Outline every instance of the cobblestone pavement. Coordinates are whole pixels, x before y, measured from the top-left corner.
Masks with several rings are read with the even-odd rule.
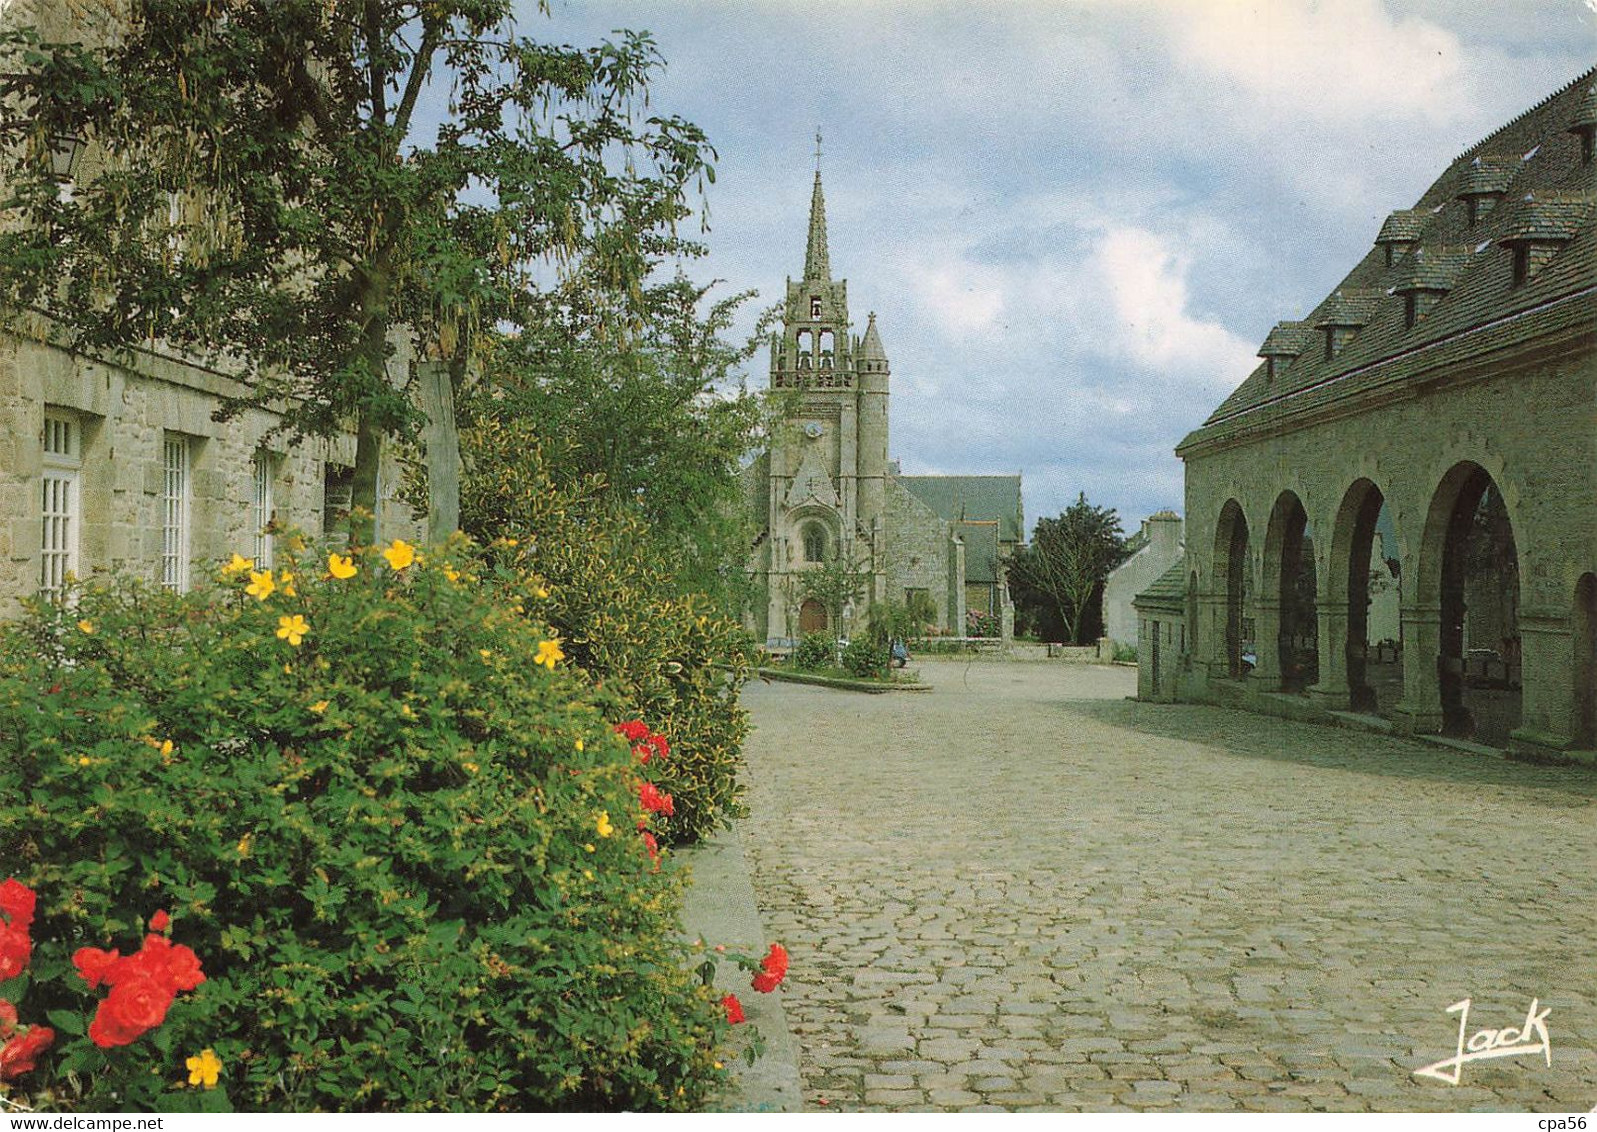
[[[753,684],[745,695],[758,727],[748,746],[751,815],[743,830],[766,929],[792,952],[785,1004],[802,1050],[806,1109],[861,1110],[1591,1110],[1597,1103],[1597,771],[1524,765],[1405,741],[1201,707],[1131,703],[1133,670],[1027,663],[922,663],[931,694],[869,696],[787,684]],[[1459,1019],[1446,1008],[1471,996],[1470,1031],[1522,1026],[1533,996],[1546,1008],[1552,1067],[1539,1055],[1466,1063],[1459,1087],[1412,1075],[1416,1068],[1454,1055]]]

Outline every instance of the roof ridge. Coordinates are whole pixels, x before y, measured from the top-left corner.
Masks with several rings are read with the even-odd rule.
[[[1543,108],[1586,80],[1597,79],[1597,67],[1596,65],[1545,97],[1539,102],[1494,129],[1487,135],[1463,150],[1448,164],[1451,167],[1478,150],[1492,139]]]

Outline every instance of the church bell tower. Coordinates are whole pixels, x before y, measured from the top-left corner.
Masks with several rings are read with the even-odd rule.
[[[889,366],[872,314],[863,337],[851,337],[846,282],[831,277],[819,153],[812,195],[803,277],[787,280],[783,328],[771,341],[770,387],[799,390],[798,406],[771,442],[769,466],[769,637],[793,639],[811,631],[856,632],[870,603],[885,599],[885,517]],[[802,597],[802,573],[839,558],[868,576],[863,595],[853,606],[851,623],[834,627],[826,610]]]

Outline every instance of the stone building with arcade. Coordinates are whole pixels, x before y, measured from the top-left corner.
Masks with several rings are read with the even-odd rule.
[[[1373,235],[1369,250],[1323,303],[1270,331],[1259,351],[1262,362],[1176,451],[1186,464],[1186,558],[1138,598],[1142,697],[1220,702],[1311,718],[1332,712],[1381,721],[1403,733],[1430,734],[1529,753],[1597,748],[1597,167],[1597,72],[1589,72],[1461,154],[1412,207],[1393,212]],[[1395,593],[1396,625],[1379,612]]]
[[[889,362],[873,312],[862,335],[852,335],[846,281],[831,278],[822,178],[817,170],[813,189],[803,276],[787,280],[782,328],[771,340],[770,387],[793,392],[792,408],[766,450],[745,470],[745,501],[756,534],[749,566],[757,593],[747,626],[757,639],[777,648],[808,632],[850,632],[876,602],[916,602],[931,612],[929,631],[962,636],[974,628],[1008,640],[1014,618],[1005,578],[1005,561],[1024,536],[1020,476],[904,476],[889,455]],[[861,596],[843,611],[844,625],[830,624],[834,612],[806,591],[804,575],[836,560],[845,563],[861,576]]]

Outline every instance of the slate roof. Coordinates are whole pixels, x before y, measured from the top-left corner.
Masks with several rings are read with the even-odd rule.
[[[1272,328],[1258,352],[1259,356],[1293,357],[1303,353],[1309,346],[1314,336],[1313,328],[1302,322],[1282,321]]]
[[[897,481],[945,520],[954,523],[970,520],[997,520],[999,524],[999,540],[1016,543],[1023,540],[1023,517],[1020,475],[970,475],[965,476],[899,476]]]
[[[1187,581],[1186,560],[1184,554],[1173,563],[1171,567],[1140,593],[1132,598],[1132,605],[1141,608],[1183,609],[1185,604]]]
[[[967,583],[996,583],[1000,523],[996,520],[981,521],[967,521],[954,524],[954,533],[960,536],[965,545],[966,579]]]
[[[1406,209],[1393,212],[1384,223],[1376,239],[1376,244],[1416,242],[1420,239],[1424,225],[1430,214],[1426,209]]]
[[[1412,251],[1387,267],[1384,248],[1375,244],[1326,300],[1300,320],[1313,325],[1341,315],[1350,295],[1373,296],[1367,322],[1337,354],[1326,360],[1323,351],[1306,350],[1268,381],[1266,365],[1260,364],[1203,424],[1178,445],[1178,455],[1240,433],[1271,429],[1277,422],[1388,386],[1420,380],[1441,368],[1542,339],[1591,332],[1597,325],[1597,229],[1592,208],[1595,168],[1582,160],[1582,141],[1570,128],[1586,106],[1597,70],[1585,74],[1459,156],[1409,212],[1424,215],[1420,239],[1421,248],[1470,248],[1450,291],[1411,328],[1406,326],[1404,299],[1393,289],[1412,270]],[[1522,285],[1513,285],[1513,257],[1502,240],[1514,240],[1521,224],[1536,224],[1534,204],[1553,200],[1584,205],[1574,233],[1555,256]],[[1469,225],[1469,205],[1459,197],[1466,184],[1478,185],[1495,164],[1475,158],[1515,155],[1505,183],[1506,199]]]

